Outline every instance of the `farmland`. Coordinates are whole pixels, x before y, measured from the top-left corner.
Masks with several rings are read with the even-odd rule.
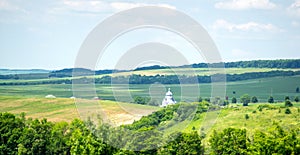
[[[289,96],[293,97],[299,95],[295,92],[296,88],[300,86],[299,76],[294,76],[290,77],[279,77],[258,79],[242,81],[232,82],[226,82],[226,95],[230,97],[236,96],[238,98],[244,94],[248,94],[252,96],[257,96],[261,102],[266,102],[267,98],[272,95],[275,99],[282,101],[284,98],[284,96]],[[150,96],[149,89],[153,88],[160,92],[150,95],[160,100],[164,97],[164,93],[167,88],[171,88],[174,94],[176,100],[180,101],[181,97],[181,88],[185,86],[187,93],[185,94],[191,93],[198,85],[191,84],[173,85],[161,85],[157,84],[149,85],[144,84],[116,85],[106,85],[96,84],[95,88],[98,97],[102,99],[109,100],[115,100],[114,93],[121,96],[128,86],[131,96]],[[0,86],[0,96],[16,96],[33,97],[44,98],[46,95],[51,94],[57,97],[64,98],[68,98],[73,96],[72,85],[70,84],[56,84],[52,85],[30,85],[22,86],[24,85],[12,86]],[[199,84],[200,90],[200,96],[204,98],[211,97],[211,84]],[[189,96],[182,96],[182,100],[189,100]],[[85,97],[90,99],[94,97],[94,96],[87,94]],[[234,96],[233,91],[237,92]],[[84,87],[82,85],[82,90]]]
[[[300,95],[296,90],[300,86],[299,75],[279,76],[264,78],[256,78],[248,80],[240,80],[222,83],[221,82],[190,84],[162,84],[158,82],[153,84],[100,84],[94,83],[70,84],[66,83],[54,84],[28,84],[27,81],[45,81],[45,79],[24,80],[14,80],[10,79],[7,81],[16,82],[21,81],[27,83],[24,85],[2,85],[0,88],[0,112],[4,120],[9,114],[2,112],[8,112],[16,115],[22,118],[24,112],[28,120],[23,122],[30,124],[23,126],[24,130],[33,125],[39,124],[37,120],[32,121],[30,118],[38,119],[42,120],[40,125],[45,126],[50,125],[59,126],[63,124],[71,128],[80,126],[86,128],[94,126],[88,122],[90,116],[94,123],[100,124],[100,128],[96,129],[86,130],[88,132],[92,131],[108,133],[114,138],[119,135],[122,143],[121,148],[125,148],[131,151],[135,146],[139,146],[131,135],[125,132],[125,128],[130,128],[139,135],[143,135],[143,130],[162,135],[156,136],[152,134],[146,138],[148,140],[152,138],[160,141],[158,143],[146,142],[154,146],[165,140],[174,133],[180,131],[184,134],[191,135],[195,134],[198,138],[195,146],[205,148],[205,153],[209,154],[216,147],[209,141],[222,131],[231,130],[232,127],[238,131],[247,130],[247,135],[241,137],[249,137],[253,141],[252,136],[257,136],[261,132],[269,134],[282,128],[286,139],[295,134],[296,139],[289,139],[297,143],[299,136],[296,130],[300,125],[299,118],[300,106],[299,102],[294,102],[295,98]],[[182,103],[165,108],[161,108],[156,106],[144,105],[133,103],[136,96],[143,97],[150,97],[152,102],[161,103],[167,89],[170,88],[176,101]],[[258,97],[258,103],[250,103],[249,106],[244,106],[240,103],[235,104],[223,105],[224,97],[228,96],[229,103],[234,96],[240,101],[240,97],[245,94]],[[207,107],[218,107],[217,109],[206,112],[203,111],[190,118],[185,117],[186,111],[181,111],[173,107],[182,105],[182,109],[191,107],[192,111],[203,105],[207,105]],[[236,68],[231,70],[232,76],[247,73],[254,73],[257,71],[260,73],[271,71],[271,69],[251,69],[247,68],[239,69]],[[100,129],[105,128],[94,116],[100,116],[105,122],[110,124],[109,131]],[[72,136],[79,138],[75,134],[80,130],[75,130],[61,145],[67,145],[73,140]],[[222,102],[215,102],[218,96],[212,93],[213,89],[219,91],[224,88],[224,93],[219,96]],[[289,96],[294,106],[288,108],[284,104],[285,96]],[[148,73],[155,72],[153,70],[134,71],[143,75],[153,75]],[[250,152],[260,148],[251,143],[247,143]],[[266,103],[270,96],[274,96],[275,102],[271,104]],[[194,102],[199,98],[206,99],[210,98],[210,103],[205,101],[201,102]],[[268,138],[276,144],[280,139],[272,136]],[[287,148],[295,152],[299,149],[288,144]],[[127,154],[125,150],[112,149],[108,153],[123,151]],[[204,69],[198,69],[203,71],[202,75],[211,75]],[[87,121],[81,125],[76,118]],[[127,76],[127,71],[116,76]],[[68,78],[55,78],[46,80],[69,79]],[[158,150],[162,151],[166,149],[156,146]],[[52,123],[47,124],[43,118],[45,118]],[[109,150],[111,146],[109,144],[104,147]],[[164,73],[169,74],[165,69],[161,69]],[[264,147],[269,144],[258,144]],[[38,130],[38,126],[34,126],[34,130]],[[61,139],[53,135],[55,140]],[[56,96],[52,98],[48,98],[45,96]],[[267,150],[273,152],[279,152],[269,149]],[[170,143],[171,147],[177,145]],[[64,146],[59,148],[64,151]],[[85,78],[88,79],[93,78],[93,76]],[[100,137],[93,135],[95,139]],[[99,148],[94,142],[95,148]],[[200,93],[196,92],[199,87]],[[183,69],[181,74],[185,74]],[[261,139],[261,137],[256,137],[256,139]],[[85,147],[86,143],[81,145]],[[216,129],[217,133],[213,132]],[[66,122],[71,124],[64,124]]]
[[[8,112],[16,114],[25,113],[27,117],[37,118],[39,119],[46,118],[50,121],[54,121],[56,122],[61,121],[65,121],[69,122],[76,118],[80,118],[74,99],[64,98],[27,98],[15,96],[0,96],[0,112]],[[117,125],[124,124],[132,123],[132,121],[137,120],[143,115],[147,115],[154,111],[159,109],[158,107],[142,105],[125,103],[111,101],[105,100],[97,101],[87,100],[82,101],[88,103],[92,103],[97,102],[104,112],[108,118],[112,123]]]

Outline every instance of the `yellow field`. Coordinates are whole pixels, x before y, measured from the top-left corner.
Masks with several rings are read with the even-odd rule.
[[[0,99],[0,112],[8,112],[19,115],[21,112],[25,112],[27,117],[37,118],[39,119],[46,118],[50,121],[54,121],[56,122],[61,121],[65,121],[69,122],[76,118],[80,118],[79,112],[82,112],[81,109],[79,111],[76,107],[75,100],[66,98],[55,98],[51,99],[43,98],[34,98],[12,97],[14,96],[5,97],[1,96]],[[101,100],[97,101],[93,100],[85,100],[81,99],[80,101],[86,102],[86,107],[90,109],[94,108],[92,103],[98,102],[99,106],[95,106],[100,110],[104,113],[107,119],[114,125],[129,124],[136,120],[140,119],[141,117],[149,114],[159,109],[158,107],[117,102],[105,100]]]

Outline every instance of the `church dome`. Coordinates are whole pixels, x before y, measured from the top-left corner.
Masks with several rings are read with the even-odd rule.
[[[161,107],[167,107],[165,106],[176,104],[176,101],[174,100],[172,92],[170,90],[170,88],[169,88],[167,93],[166,94],[165,98],[163,99]]]
[[[170,88],[169,87],[167,94],[166,92],[166,96],[172,96],[173,95],[171,91],[170,92]]]

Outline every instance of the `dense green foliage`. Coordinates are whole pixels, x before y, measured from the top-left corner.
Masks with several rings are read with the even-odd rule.
[[[245,68],[280,68],[300,68],[300,60],[298,59],[291,60],[293,59],[289,60],[261,60],[247,61],[243,61],[233,62],[225,63],[225,67],[228,68],[238,67]]]
[[[135,96],[133,99],[133,103],[145,105],[155,106],[159,106],[160,104],[160,102],[156,101],[158,100],[152,99],[152,101],[150,97]]]
[[[131,130],[130,134],[124,130],[126,128],[118,127],[114,128],[104,124],[98,125],[98,128],[90,121],[84,122],[80,120],[76,119],[69,124],[65,122],[61,122],[55,123],[49,122],[45,119],[39,120],[25,119],[23,114],[21,118],[8,113],[0,113],[0,135],[1,133],[0,144],[1,154],[81,154],[130,154],[181,154],[185,152],[190,152],[190,154],[198,154],[204,151],[204,148],[201,144],[202,139],[196,132],[190,133],[174,133],[166,145],[160,146],[157,144],[163,144],[164,139],[161,136],[160,132],[150,127],[140,127],[135,130]],[[115,147],[109,142],[115,142]]]
[[[298,59],[294,59],[296,60],[260,60],[246,61],[230,62],[224,63],[225,68],[234,68],[238,67],[243,68],[300,68],[300,60]],[[195,68],[207,68],[208,66],[212,67],[217,66],[221,66],[217,64],[212,64],[200,63],[198,64],[193,64],[192,67]]]
[[[244,129],[239,129],[229,128],[222,130],[224,131],[218,132],[214,131],[214,133],[210,139],[211,148],[213,154],[261,154],[265,155],[274,154],[300,154],[300,139],[299,132],[300,132],[299,128],[294,130],[285,130],[281,127],[275,124],[274,123],[274,127],[270,129],[266,132],[256,131],[253,135],[247,136],[247,131]]]
[[[212,148],[214,154],[246,154],[247,150],[246,142],[247,144],[246,135],[246,131],[244,128],[243,130],[239,129],[228,128],[223,131],[219,133],[218,134],[215,130],[213,134],[213,135],[210,139],[211,148]]]

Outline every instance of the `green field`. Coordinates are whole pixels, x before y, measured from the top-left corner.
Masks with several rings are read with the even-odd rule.
[[[283,101],[285,96],[295,97],[300,95],[294,91],[297,89],[295,88],[300,86],[300,76],[295,76],[291,77],[278,77],[259,79],[242,81],[234,82],[226,82],[226,95],[230,98],[236,96],[238,98],[244,94],[248,94],[252,96],[257,96],[260,102],[266,102],[268,97],[272,95],[276,99],[274,100]],[[199,86],[194,84],[170,85],[161,85],[157,84],[151,85],[104,85],[96,84],[95,89],[98,97],[102,99],[109,100],[115,100],[115,96],[120,97],[116,99],[119,100],[129,102],[131,101],[129,97],[138,96],[152,96],[156,100],[161,101],[167,88],[171,88],[174,95],[174,98],[178,101],[191,101],[191,98],[195,98],[195,96],[190,96],[186,94],[194,94],[194,90]],[[73,90],[71,84],[58,84],[54,85],[29,85],[21,86],[23,85],[13,86],[0,86],[0,96],[16,96],[31,97],[44,98],[46,95],[51,94],[57,97],[62,98],[68,98],[73,96]],[[204,98],[211,97],[211,84],[199,84],[200,92],[199,96]],[[84,96],[82,98],[90,99],[94,97],[84,85],[80,85],[76,91],[81,91]],[[234,90],[236,92],[235,96],[233,93]],[[182,92],[183,88],[185,92]]]
[[[261,131],[265,132],[273,128],[276,123],[287,130],[300,128],[300,103],[293,102],[294,106],[289,108],[291,110],[291,114],[285,114],[285,110],[284,103],[280,103],[272,104],[265,103],[249,104],[249,106],[245,107],[240,104],[231,104],[226,108],[222,109],[218,111],[214,111],[206,113],[202,113],[199,118],[191,121],[186,120],[183,122],[177,123],[173,126],[169,128],[164,132],[171,133],[175,131],[179,131],[188,132],[197,131],[201,134],[202,133],[206,133],[206,139],[204,139],[204,143],[208,144],[207,143],[208,138],[211,136],[213,130],[220,131],[224,130],[226,128],[233,127],[231,128],[247,129],[248,135],[251,136],[256,131]],[[267,106],[260,111],[259,107],[263,105]],[[248,114],[249,118],[247,120],[244,116]]]

